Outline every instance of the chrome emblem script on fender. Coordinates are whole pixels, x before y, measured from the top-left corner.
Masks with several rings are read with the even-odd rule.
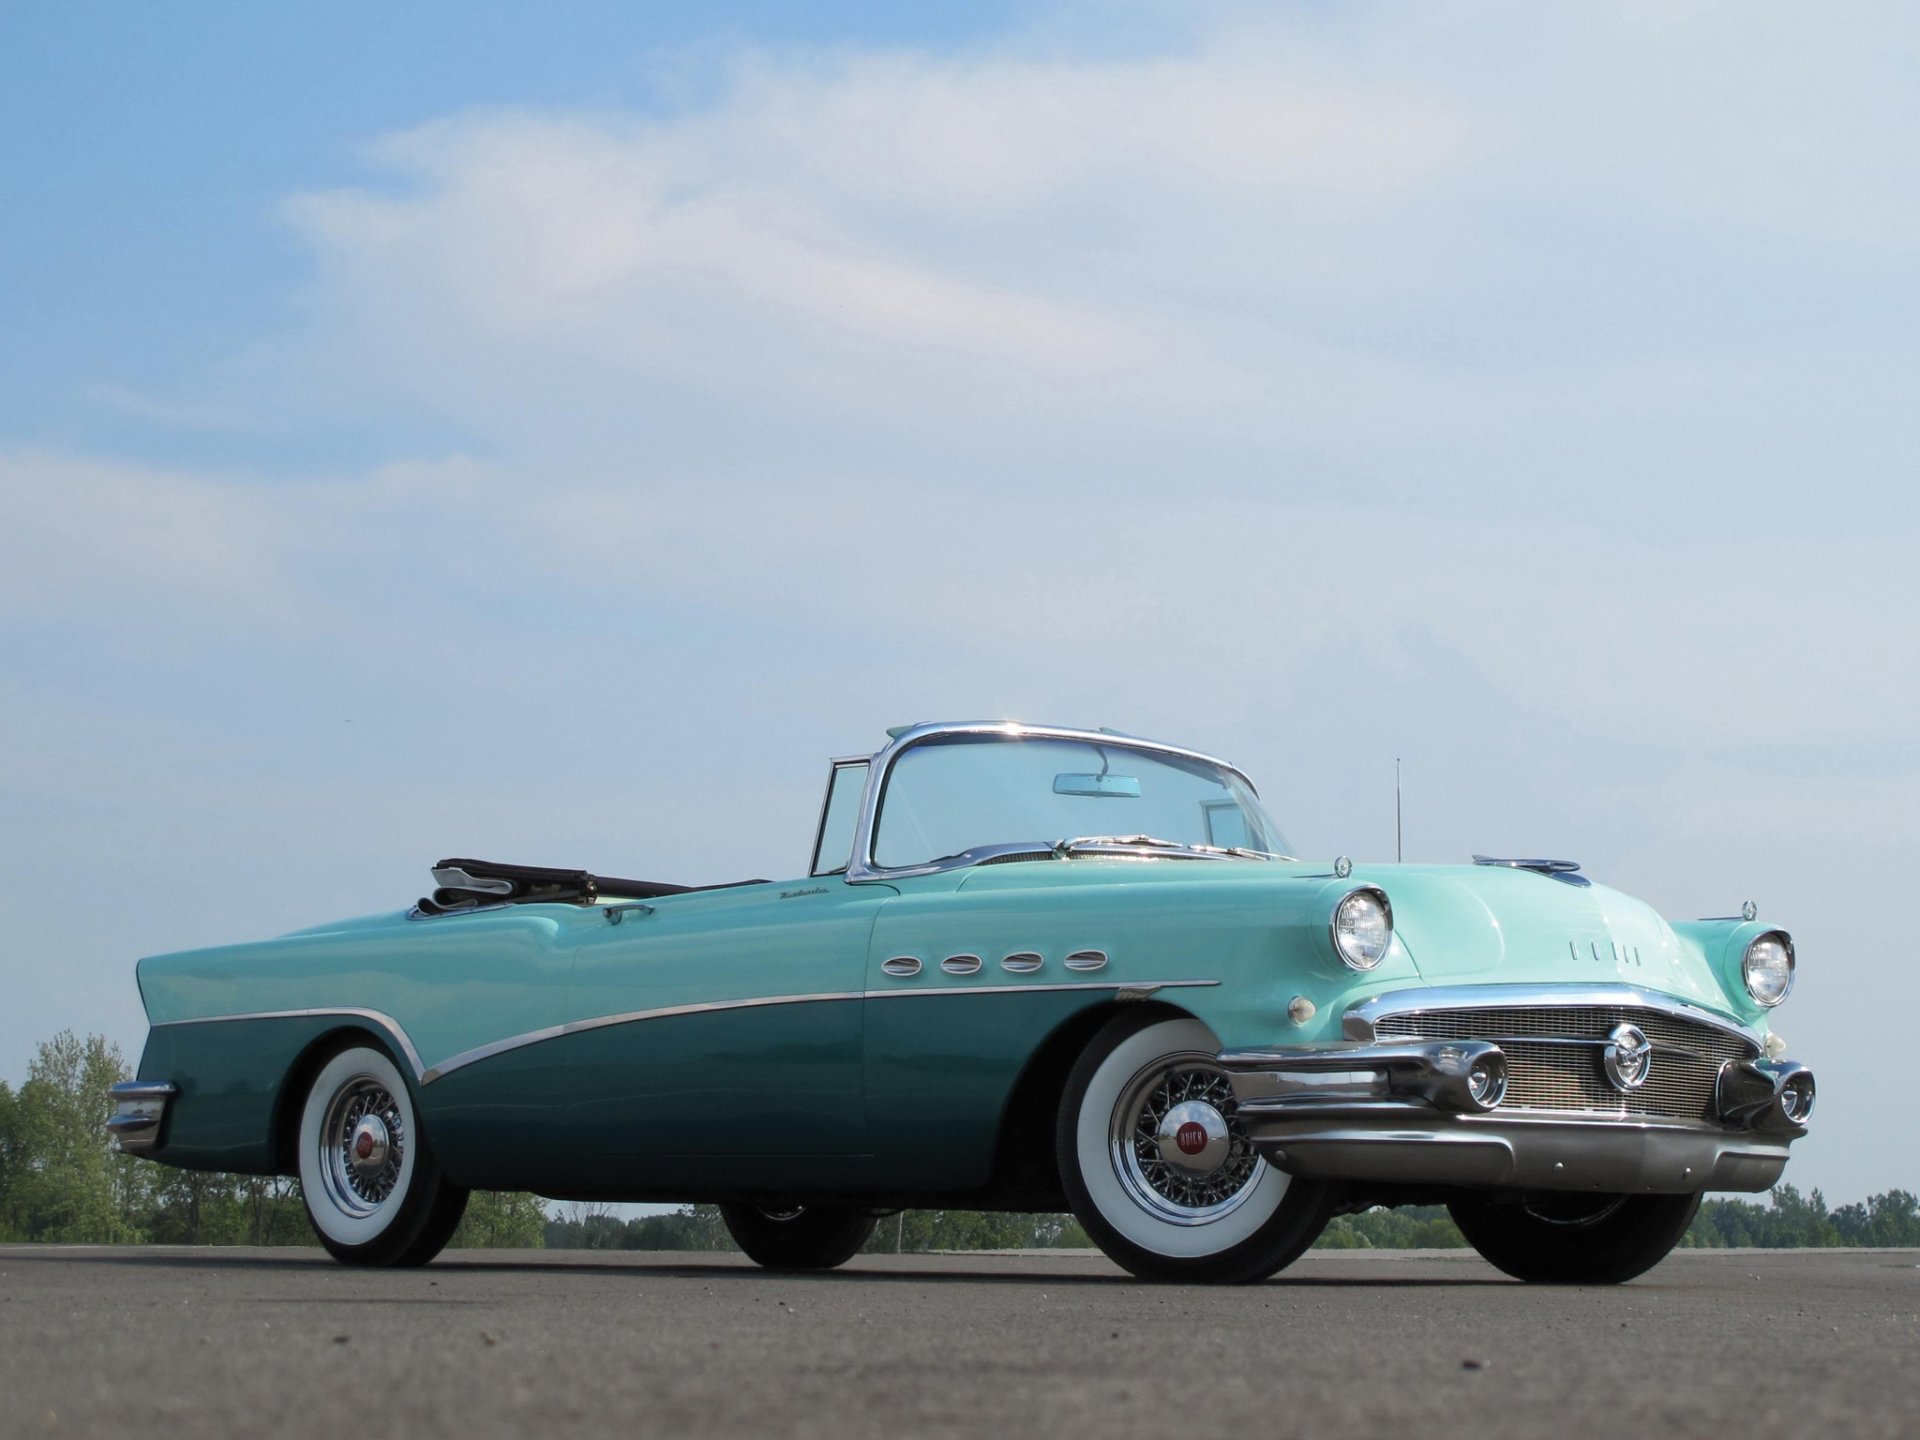
[[[1623,1023],[1610,1030],[1602,1056],[1603,1067],[1610,1084],[1623,1093],[1641,1087],[1649,1076],[1653,1045],[1647,1036],[1634,1025]]]

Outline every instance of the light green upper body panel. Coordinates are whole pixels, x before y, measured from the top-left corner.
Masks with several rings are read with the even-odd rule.
[[[299,932],[276,940],[157,957],[141,963],[141,983],[152,1023],[327,1008],[374,1011],[398,1023],[428,1071],[480,1047],[572,1023],[641,1012],[765,999],[1020,987],[1174,985],[1180,1005],[1207,1021],[1225,1046],[1337,1040],[1346,1006],[1393,989],[1499,983],[1637,985],[1754,1026],[1764,1013],[1739,991],[1736,955],[1758,925],[1708,921],[1676,930],[1643,903],[1601,885],[1576,886],[1531,872],[1485,867],[1375,866],[1338,879],[1328,866],[1286,861],[1077,858],[1000,864],[873,884],[826,877],[669,896],[612,918],[599,907],[524,905],[409,920],[403,912]],[[1393,903],[1393,945],[1376,970],[1356,974],[1337,959],[1327,930],[1334,903],[1357,884],[1377,885]],[[1102,951],[1109,963],[1094,975],[1065,970],[1067,955]],[[923,972],[903,981],[880,968],[895,955],[922,959]],[[970,953],[984,962],[971,976],[942,972],[941,960]],[[1013,974],[1001,962],[1016,952],[1041,956],[1037,972]],[[1300,997],[1315,1008],[1305,1025],[1289,1015]]]

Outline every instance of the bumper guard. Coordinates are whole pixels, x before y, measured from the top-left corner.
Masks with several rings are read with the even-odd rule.
[[[135,1080],[116,1083],[110,1087],[109,1095],[115,1106],[114,1114],[107,1120],[106,1127],[121,1152],[139,1155],[150,1151],[156,1146],[167,1105],[178,1094],[178,1088],[171,1082]]]
[[[1352,1181],[1574,1191],[1677,1193],[1705,1190],[1758,1191],[1771,1188],[1786,1164],[1789,1142],[1804,1133],[1814,1094],[1811,1072],[1799,1064],[1758,1058],[1727,1063],[1716,1087],[1717,1123],[1604,1111],[1501,1110],[1498,1091],[1483,1082],[1488,1073],[1505,1077],[1505,1057],[1496,1044],[1472,1041],[1404,1041],[1229,1051],[1218,1056],[1236,1094],[1237,1115],[1260,1154],[1291,1174]],[[1483,1083],[1468,1085],[1476,1069]]]

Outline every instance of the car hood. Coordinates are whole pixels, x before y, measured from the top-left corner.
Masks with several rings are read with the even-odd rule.
[[[1257,913],[1261,921],[1323,934],[1335,900],[1355,885],[1377,885],[1391,900],[1400,961],[1355,982],[1390,987],[1411,978],[1435,986],[1490,983],[1627,984],[1656,990],[1730,1015],[1734,1011],[1706,955],[1644,902],[1609,887],[1500,866],[1364,864],[1342,878],[1324,864],[1078,859],[1066,862],[987,866],[965,873],[959,884],[968,892],[1071,891],[1086,886],[1120,886],[1160,914],[1192,904],[1223,928]]]
[[[1725,1009],[1727,999],[1702,958],[1649,904],[1601,884],[1578,884],[1523,869],[1475,866],[1381,866],[1355,870],[1353,879],[1379,885],[1393,903],[1396,933],[1423,980],[1436,985],[1520,980],[1628,982]]]

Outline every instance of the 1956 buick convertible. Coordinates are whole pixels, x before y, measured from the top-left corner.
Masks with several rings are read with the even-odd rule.
[[[1379,1204],[1444,1203],[1482,1256],[1527,1281],[1618,1282],[1655,1265],[1681,1237],[1705,1190],[1764,1190],[1777,1179],[1814,1106],[1812,1073],[1782,1056],[1766,1020],[1794,980],[1792,940],[1753,915],[1673,923],[1561,861],[1478,858],[1469,866],[1327,864],[1296,859],[1239,770],[1200,753],[1113,733],[978,722],[904,728],[875,755],[833,762],[808,872],[799,879],[692,887],[463,859],[440,862],[434,891],[410,908],[249,944],[143,959],[137,973],[152,1029],[135,1079],[119,1087],[110,1127],[124,1150],[182,1167],[296,1175],[318,1239],[343,1262],[417,1265],[440,1251],[474,1187],[612,1200],[717,1202],[743,1250],[766,1266],[823,1268],[852,1257],[880,1214],[904,1207],[1070,1210],[1112,1259],[1143,1278],[1227,1282],[1261,1279],[1293,1260],[1337,1212]]]

